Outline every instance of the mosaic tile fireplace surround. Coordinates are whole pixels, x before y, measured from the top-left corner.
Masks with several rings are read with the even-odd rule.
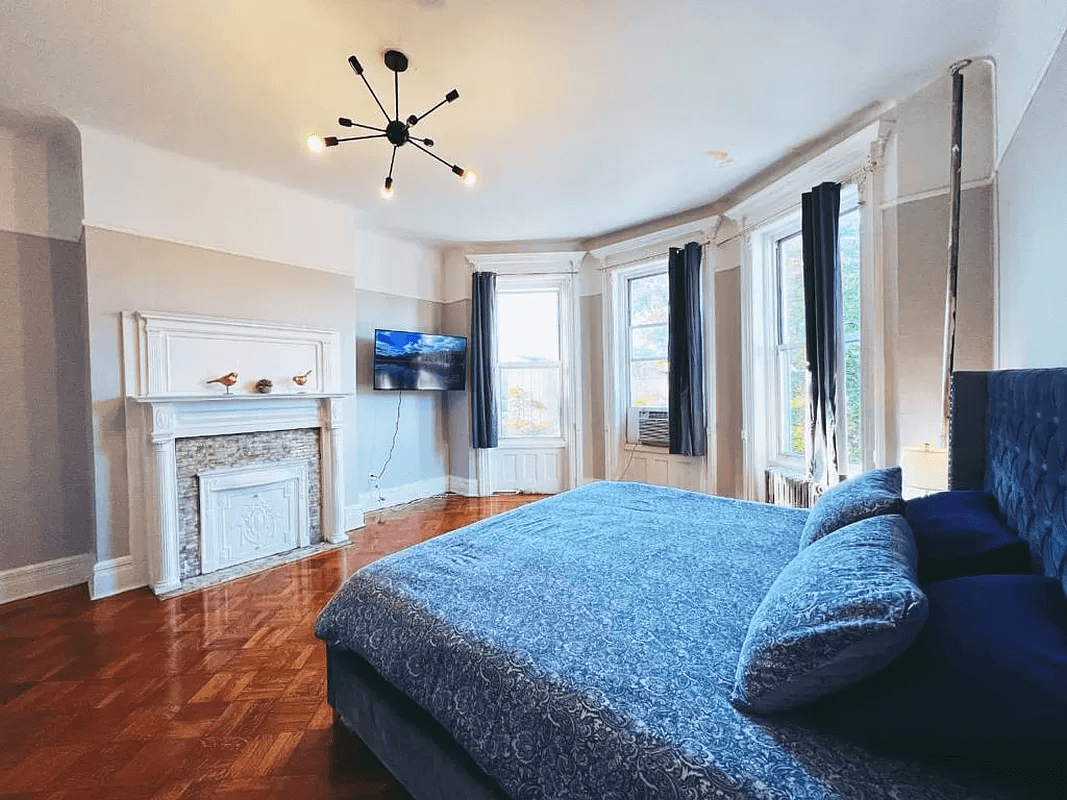
[[[126,417],[131,557],[143,564],[149,586],[159,595],[179,591],[187,581],[246,562],[323,543],[346,543],[343,495],[343,394],[339,392],[337,332],[291,326],[138,312],[124,316],[124,343],[127,372]],[[238,382],[230,393],[208,383],[211,377],[233,370],[251,378],[270,377],[280,389],[267,395],[253,391],[254,382]],[[305,385],[280,377],[304,374],[309,368],[316,380]]]

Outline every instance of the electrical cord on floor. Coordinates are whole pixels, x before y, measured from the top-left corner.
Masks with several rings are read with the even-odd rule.
[[[381,468],[377,474],[371,473],[370,478],[377,489],[379,504],[384,503],[385,499],[381,486],[381,481],[391,460],[396,444],[398,434],[401,415],[402,401],[402,390],[398,394],[398,402],[394,430],[391,445],[385,460]]]

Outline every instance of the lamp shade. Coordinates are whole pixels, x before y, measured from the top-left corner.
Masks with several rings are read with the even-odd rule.
[[[903,477],[903,496],[907,499],[948,489],[948,453],[946,449],[934,447],[927,442],[921,445],[904,447],[901,462]]]

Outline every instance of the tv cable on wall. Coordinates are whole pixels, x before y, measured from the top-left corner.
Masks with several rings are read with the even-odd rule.
[[[379,503],[380,504],[384,503],[385,499],[381,486],[381,481],[391,461],[396,445],[401,415],[403,392],[399,390],[398,395],[398,400],[394,430],[390,447],[384,462],[381,468],[377,473],[371,473],[369,477],[377,490]]]

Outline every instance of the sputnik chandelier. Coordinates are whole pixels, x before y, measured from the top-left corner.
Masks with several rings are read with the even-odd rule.
[[[441,101],[421,115],[409,115],[405,121],[401,121],[399,113],[399,74],[408,69],[408,59],[404,53],[391,49],[384,52],[384,63],[394,74],[395,113],[391,118],[364,74],[364,69],[354,54],[348,57],[348,63],[357,76],[362,79],[386,119],[386,126],[381,128],[354,122],[347,117],[339,117],[338,122],[342,127],[369,130],[376,133],[346,137],[310,135],[307,139],[307,146],[311,152],[322,152],[324,148],[336,146],[343,142],[371,139],[386,138],[393,147],[388,174],[380,191],[382,196],[387,199],[393,197],[393,172],[397,150],[406,144],[410,144],[448,167],[469,186],[473,186],[477,179],[476,173],[447,162],[429,149],[435,145],[432,139],[414,136],[411,131],[417,124],[443,105],[455,101],[460,96],[456,88],[449,91]]]

